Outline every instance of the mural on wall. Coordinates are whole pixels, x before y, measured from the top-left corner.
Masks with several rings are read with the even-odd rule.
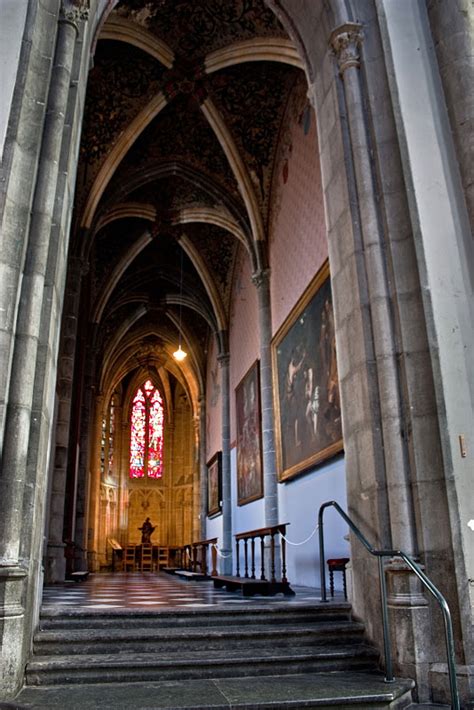
[[[252,366],[236,388],[237,455],[237,481],[238,505],[243,505],[259,498],[263,497],[263,473],[261,455],[261,423],[259,373],[259,364],[257,360]]]
[[[286,480],[337,453],[343,449],[333,313],[328,264],[326,263],[275,336],[272,347],[278,468],[280,481]]]
[[[207,464],[208,468],[208,516],[210,517],[221,513],[222,507],[222,456],[221,452],[217,452]]]

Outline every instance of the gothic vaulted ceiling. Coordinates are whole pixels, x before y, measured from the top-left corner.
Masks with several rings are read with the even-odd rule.
[[[87,299],[81,306],[93,331],[102,389],[117,386],[117,379],[130,373],[143,353],[160,353],[159,362],[189,386],[189,377],[195,382],[196,392],[202,388],[205,358],[210,338],[217,335],[220,352],[225,352],[233,273],[238,254],[245,252],[254,272],[265,266],[267,230],[275,157],[290,92],[303,78],[299,56],[277,19],[261,0],[119,0],[101,26],[88,83],[80,156],[74,223],[74,251],[89,264]],[[177,345],[179,328],[185,349],[190,353],[185,365],[177,366],[169,357]]]

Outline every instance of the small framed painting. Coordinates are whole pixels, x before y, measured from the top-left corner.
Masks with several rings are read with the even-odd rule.
[[[221,452],[217,452],[210,460],[207,465],[208,473],[208,517],[216,516],[222,512],[222,456]]]
[[[239,506],[263,497],[263,475],[261,445],[261,418],[259,364],[257,360],[251,367],[236,388],[237,455],[237,488],[238,498],[237,502]]]

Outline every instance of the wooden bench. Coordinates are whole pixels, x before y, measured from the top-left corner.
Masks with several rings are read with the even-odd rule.
[[[244,596],[250,596],[256,594],[270,596],[280,593],[291,597],[295,594],[286,577],[286,545],[284,537],[287,524],[282,524],[240,533],[235,535],[236,545],[236,576],[212,576],[214,587],[219,588],[225,587],[229,591],[240,590]],[[265,561],[265,540],[270,537],[270,579],[266,578]],[[281,570],[277,580],[276,559],[276,539],[281,538]],[[260,579],[256,578],[256,562],[255,549],[257,540],[259,540],[260,554]],[[244,546],[244,575],[240,576],[240,545],[242,541]],[[249,544],[250,546],[250,562],[249,559]]]

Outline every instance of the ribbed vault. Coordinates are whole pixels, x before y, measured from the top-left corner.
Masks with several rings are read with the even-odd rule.
[[[149,329],[171,354],[180,334],[191,356],[181,366],[165,357],[164,368],[172,367],[194,383],[183,383],[188,390],[201,391],[209,338],[218,337],[220,351],[225,345],[234,265],[240,249],[248,256],[253,273],[265,267],[268,212],[276,148],[288,96],[301,74],[301,58],[275,16],[260,0],[221,2],[197,0],[148,2],[144,0],[120,0],[108,12],[98,34],[93,66],[90,72],[82,138],[74,224],[73,250],[89,263],[89,290],[81,312],[87,311],[87,322],[97,324],[93,343],[99,389],[119,384],[115,373],[127,373],[132,361],[126,355],[141,339],[133,334]]]

